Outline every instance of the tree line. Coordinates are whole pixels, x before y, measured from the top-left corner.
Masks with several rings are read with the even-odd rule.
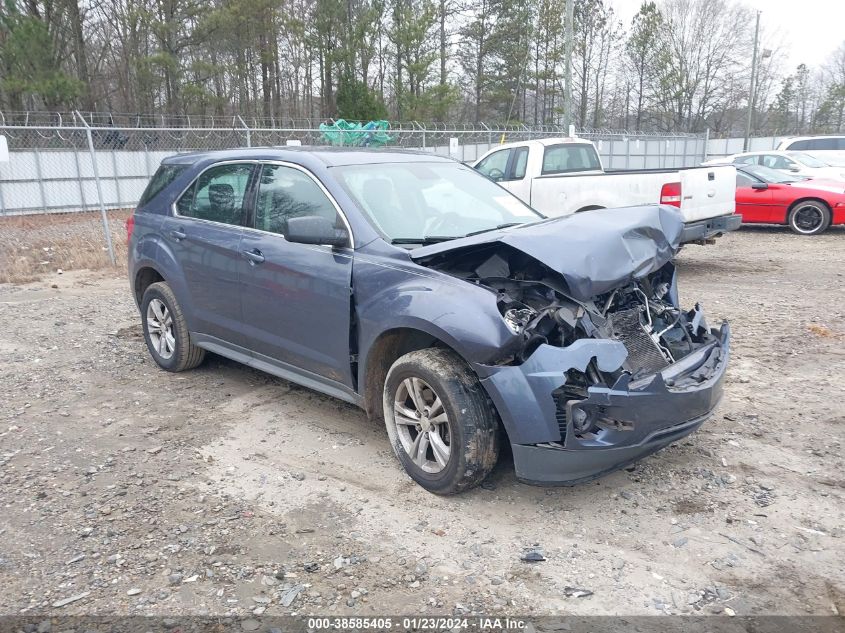
[[[559,124],[564,120],[565,0],[0,0],[0,111],[66,111],[71,109],[170,115],[224,115],[233,113],[274,121],[328,118]],[[572,56],[573,100],[571,119],[578,127],[638,129],[644,131],[734,133],[743,129],[749,96],[754,22],[754,12],[736,0],[660,0],[643,2],[632,21],[623,24],[608,0],[574,0]],[[845,124],[845,42],[823,67],[784,70],[779,42],[763,30],[753,121],[754,133],[840,132]]]

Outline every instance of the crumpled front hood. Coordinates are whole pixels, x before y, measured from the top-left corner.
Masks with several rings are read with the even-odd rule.
[[[526,254],[563,276],[573,299],[586,301],[654,272],[671,260],[677,251],[684,226],[681,214],[673,207],[654,205],[590,211],[524,226],[493,231],[418,248],[410,251],[411,258],[420,263],[442,254],[458,257],[462,254],[497,243],[505,244]]]

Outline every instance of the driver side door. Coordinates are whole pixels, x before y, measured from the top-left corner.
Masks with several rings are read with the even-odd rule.
[[[295,373],[300,382],[316,381],[324,391],[351,389],[353,383],[350,356],[351,281],[353,254],[352,244],[342,247],[287,242],[287,220],[294,217],[319,215],[328,218],[340,228],[346,225],[337,205],[316,177],[300,166],[286,163],[264,163],[260,169],[253,213],[241,240],[240,288],[244,334],[256,366],[269,365],[279,373]]]
[[[773,222],[774,212],[771,187],[774,185],[769,185],[764,189],[755,189],[752,185],[760,185],[765,183],[737,170],[736,179],[736,212],[741,215],[743,223],[764,223]]]
[[[475,166],[475,169],[492,180],[506,187],[507,185],[506,181],[508,165],[512,150],[511,147],[494,152],[483,159]]]

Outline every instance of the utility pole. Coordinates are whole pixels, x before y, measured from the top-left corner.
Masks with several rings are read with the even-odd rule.
[[[572,73],[571,68],[572,48],[573,26],[573,14],[574,0],[566,0],[565,35],[565,65],[564,76],[565,84],[564,107],[564,126],[567,130],[567,135],[570,126],[574,123],[572,115]]]
[[[756,12],[756,22],[753,51],[751,73],[751,80],[747,111],[747,115],[743,151],[749,151],[749,147],[752,123],[753,108],[756,86],[758,42],[759,36],[761,10]]]

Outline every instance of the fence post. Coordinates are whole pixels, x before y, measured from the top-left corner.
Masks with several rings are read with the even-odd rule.
[[[44,183],[44,179],[42,174],[41,157],[39,150],[35,147],[34,151],[36,176],[38,181],[38,185],[42,211],[46,211],[47,204]]]
[[[78,182],[80,198],[83,210],[87,208],[86,198],[85,197],[84,184],[81,172],[81,167],[79,159],[79,153],[77,148],[74,148],[74,159],[76,170],[76,174]]]
[[[246,143],[247,147],[251,147],[251,130],[246,124],[240,115],[238,113],[237,118],[245,130],[246,138]]]
[[[706,128],[704,136],[704,145],[702,158],[702,162],[707,161],[708,156],[709,134],[709,128]]]
[[[105,207],[98,167],[91,129],[87,122],[77,110],[73,112],[81,121],[85,128],[89,150],[91,156],[93,173],[94,175],[101,216],[111,264],[115,266],[116,262],[110,231],[108,219]]]
[[[488,132],[488,150],[492,148],[492,130],[483,122],[481,122],[481,124]]]

